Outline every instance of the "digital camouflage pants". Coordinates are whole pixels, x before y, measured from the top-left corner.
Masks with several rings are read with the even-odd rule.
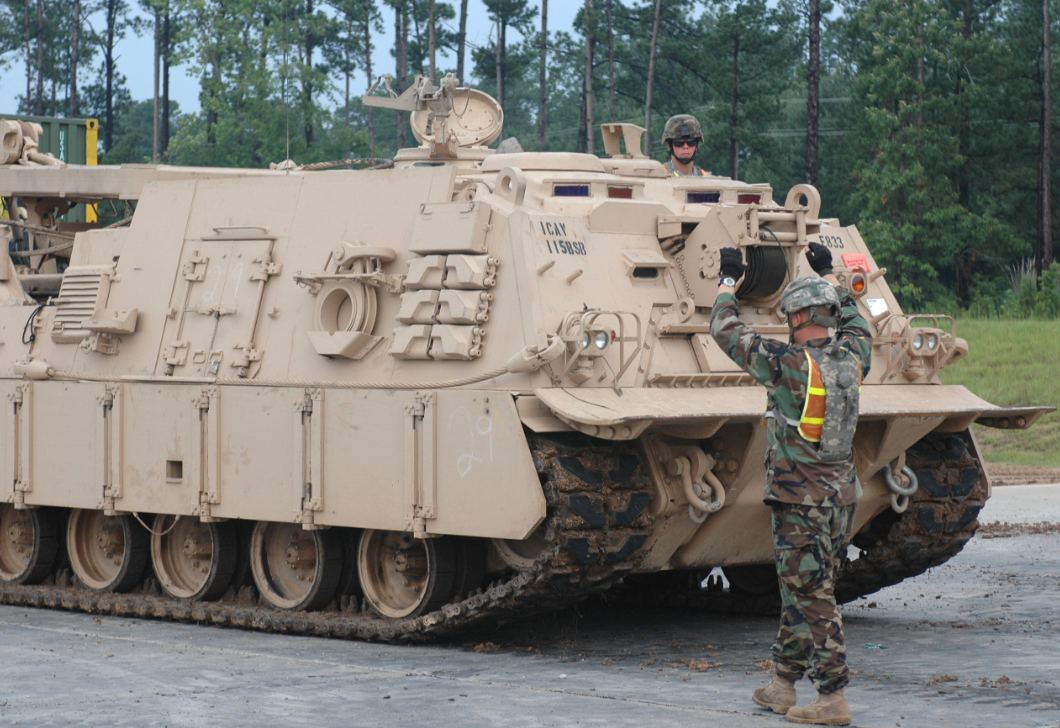
[[[849,680],[841,615],[834,596],[835,578],[852,534],[854,506],[827,507],[805,506],[772,502],[772,525],[775,559],[779,577],[782,602],[781,624],[773,649],[777,675],[797,682],[808,670],[820,693],[827,693],[843,688]]]

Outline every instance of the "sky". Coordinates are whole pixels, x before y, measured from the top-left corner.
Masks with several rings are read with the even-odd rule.
[[[139,38],[131,32],[118,46],[118,68],[127,78],[127,84],[134,99],[140,100],[153,98],[153,35],[147,34]],[[485,45],[490,42],[493,25],[489,20],[482,0],[469,0],[467,39],[469,46],[465,60],[465,69],[471,66],[471,47]],[[171,70],[170,94],[184,114],[199,110],[199,88],[198,79],[188,77],[184,68],[176,67]],[[392,42],[393,28],[393,11],[382,3],[383,34],[373,38],[373,70],[377,75],[381,72],[393,72]],[[13,113],[17,108],[16,95],[25,90],[24,58],[19,57],[8,71],[0,74],[0,113]],[[552,0],[549,4],[549,31],[570,30],[575,16],[582,3],[577,0]],[[447,58],[439,52],[438,65],[444,67],[456,67],[455,52]],[[102,28],[103,16],[89,18],[95,28]],[[517,33],[509,30],[509,43],[520,40]],[[451,5],[459,12],[459,0],[450,0]],[[532,2],[539,15],[540,3]],[[452,30],[457,30],[456,25],[458,21],[454,18]],[[362,70],[359,81],[365,81]]]

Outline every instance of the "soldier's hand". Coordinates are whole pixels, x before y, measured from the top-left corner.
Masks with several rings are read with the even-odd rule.
[[[820,243],[810,242],[806,255],[807,260],[811,268],[820,276],[825,276],[833,273],[832,255],[829,249]]]
[[[738,281],[744,274],[746,267],[743,261],[743,255],[739,249],[728,247],[720,250],[720,270],[722,277],[730,277]]]

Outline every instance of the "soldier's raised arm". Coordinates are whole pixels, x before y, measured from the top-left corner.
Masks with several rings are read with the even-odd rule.
[[[862,378],[867,377],[871,364],[872,336],[867,322],[861,315],[854,300],[833,273],[831,250],[819,243],[810,242],[806,256],[811,268],[836,288],[840,299],[841,311],[835,336],[841,347],[848,349],[860,362]]]
[[[751,327],[739,321],[739,309],[735,291],[736,282],[743,274],[746,267],[738,249],[724,248],[721,252],[721,284],[712,311],[710,332],[718,346],[739,366],[747,372],[754,380],[768,388],[774,387],[781,375],[782,357],[790,352],[790,348],[780,342],[762,337]]]

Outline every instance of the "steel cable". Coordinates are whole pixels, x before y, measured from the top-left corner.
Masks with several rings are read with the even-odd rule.
[[[200,381],[189,382],[180,378],[173,380],[178,383],[191,383],[208,385],[252,386],[275,387],[340,389],[381,389],[404,390],[449,388],[474,384],[501,376],[509,372],[506,366],[480,374],[462,378],[430,382],[337,382],[302,380],[264,380],[229,378],[204,378]],[[81,374],[49,368],[47,372],[50,377],[58,379],[113,383],[136,382],[137,378],[129,378]],[[159,378],[144,379],[145,382],[154,383],[158,382]]]

